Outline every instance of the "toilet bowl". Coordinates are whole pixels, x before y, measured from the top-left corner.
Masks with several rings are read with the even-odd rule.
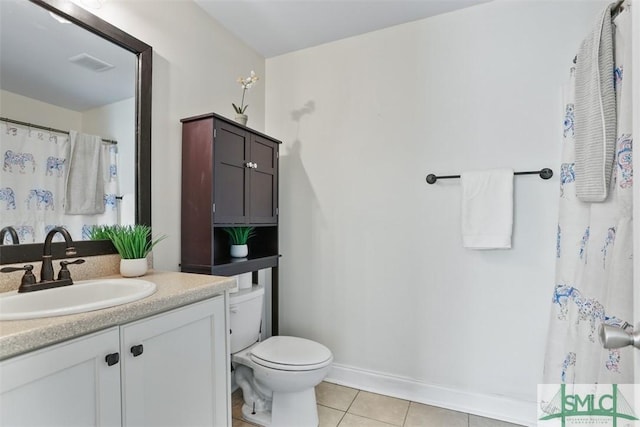
[[[245,419],[258,425],[280,427],[314,427],[318,425],[318,420],[315,393],[315,386],[321,382],[329,372],[333,358],[331,351],[323,345],[308,339],[286,336],[271,337],[263,341],[258,341],[264,291],[260,285],[230,296],[232,362],[236,383],[242,388],[244,401],[242,412]]]

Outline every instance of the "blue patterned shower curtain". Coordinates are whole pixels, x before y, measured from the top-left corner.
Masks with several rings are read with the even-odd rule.
[[[631,17],[628,8],[615,19],[615,70],[611,73],[615,82],[617,110],[617,136],[613,175],[608,199],[602,203],[583,203],[576,198],[574,165],[575,147],[573,121],[574,101],[574,69],[571,70],[571,79],[565,90],[562,162],[560,173],[560,204],[556,254],[557,259],[555,287],[553,291],[551,316],[545,361],[544,382],[548,384],[630,384],[634,382],[632,347],[608,350],[602,348],[597,335],[601,323],[618,326],[631,332],[633,317],[633,274],[632,191],[633,179],[632,156]]]
[[[116,198],[118,193],[117,146],[104,144],[102,153],[105,191],[105,213],[96,215],[65,215],[64,211],[65,179],[70,149],[69,135],[49,132],[3,122],[0,122],[0,150],[3,160],[3,164],[0,170],[0,227],[13,226],[19,235],[20,243],[28,243],[43,242],[47,232],[56,226],[63,226],[68,229],[74,240],[87,240],[92,226],[96,224],[107,225],[118,223],[118,212]],[[6,235],[4,243],[10,243],[10,236]],[[56,235],[56,242],[62,236]]]

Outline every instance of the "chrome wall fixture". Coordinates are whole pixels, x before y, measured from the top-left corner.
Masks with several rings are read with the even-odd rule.
[[[600,340],[604,348],[608,349],[612,349],[624,347],[631,345],[640,350],[640,323],[634,332],[628,331],[620,327],[609,325],[601,324],[599,334]]]

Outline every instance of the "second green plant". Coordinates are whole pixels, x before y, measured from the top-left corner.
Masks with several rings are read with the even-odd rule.
[[[229,235],[230,239],[232,245],[246,245],[249,239],[255,235],[255,228],[251,226],[242,226],[238,227],[226,227],[222,229]]]

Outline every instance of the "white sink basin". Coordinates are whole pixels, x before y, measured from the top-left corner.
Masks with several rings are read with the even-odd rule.
[[[80,281],[68,286],[24,293],[10,292],[0,294],[0,320],[13,320],[30,319],[65,315],[79,313],[111,307],[135,301],[146,297],[156,292],[156,285],[148,281],[137,279],[121,278],[123,279],[101,279]]]

